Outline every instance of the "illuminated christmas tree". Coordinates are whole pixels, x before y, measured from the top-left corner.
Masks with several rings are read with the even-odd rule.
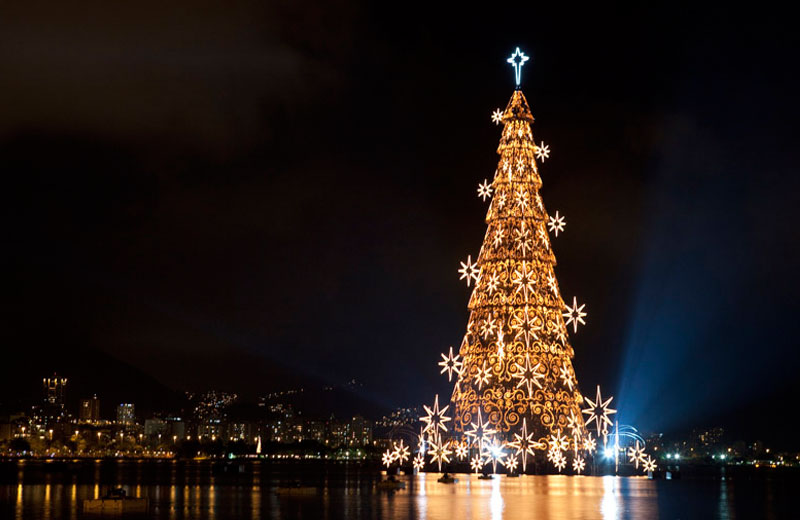
[[[575,332],[585,317],[584,307],[573,298],[571,307],[565,304],[560,293],[555,271],[556,260],[551,245],[550,233],[556,236],[565,229],[565,219],[557,213],[550,217],[539,192],[542,185],[536,161],[549,158],[549,146],[535,143],[531,127],[534,118],[519,84],[521,67],[528,58],[518,50],[508,61],[515,67],[517,87],[504,111],[496,110],[491,119],[504,127],[497,151],[500,157],[493,181],[486,180],[478,188],[478,197],[491,200],[486,217],[487,230],[479,255],[474,263],[471,254],[461,265],[461,278],[474,287],[469,303],[470,317],[458,356],[445,356],[442,365],[459,374],[452,397],[454,431],[464,433],[468,440],[480,437],[478,430],[489,427],[504,444],[523,457],[534,449],[546,450],[559,472],[566,464],[565,454],[573,453],[574,467],[580,472],[584,463],[578,452],[585,449],[583,439],[586,434],[581,407],[583,400],[572,364],[574,353],[567,336],[569,325]]]

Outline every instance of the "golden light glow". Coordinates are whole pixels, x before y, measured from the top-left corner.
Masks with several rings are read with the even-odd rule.
[[[452,396],[454,431],[467,435],[471,445],[478,443],[482,453],[491,434],[514,450],[525,470],[527,457],[536,449],[546,450],[553,433],[566,439],[561,445],[583,447],[578,439],[584,432],[580,405],[583,401],[572,364],[574,352],[567,339],[567,326],[581,324],[586,314],[574,299],[576,313],[566,313],[554,270],[556,263],[548,235],[548,225],[554,234],[564,230],[563,216],[549,217],[539,192],[542,185],[536,161],[549,158],[550,148],[543,143],[536,145],[531,128],[534,119],[522,90],[516,90],[504,111],[492,120],[504,124],[498,151],[499,159],[493,182],[482,184],[479,193],[491,197],[486,215],[487,231],[477,260],[473,262],[471,256],[461,263],[460,279],[475,283],[468,305],[470,316],[466,334],[459,352],[463,362]],[[560,448],[551,460],[560,471],[566,466],[566,458]]]

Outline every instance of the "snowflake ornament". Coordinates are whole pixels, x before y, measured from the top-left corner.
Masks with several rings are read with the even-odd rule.
[[[580,475],[585,468],[585,462],[583,458],[579,456],[575,457],[575,458],[573,462],[573,470]]]
[[[498,225],[497,229],[493,232],[493,244],[495,248],[499,248],[503,241],[504,235],[505,234],[502,225]]]
[[[472,262],[470,254],[465,262],[460,262],[461,267],[458,272],[461,274],[460,279],[466,279],[467,286],[470,286],[471,281],[475,281],[477,283],[480,274],[480,270],[477,266],[477,262]]]
[[[647,473],[655,471],[657,467],[655,459],[653,459],[648,455],[646,459],[643,460],[643,469],[645,473]]]
[[[453,353],[453,349],[452,345],[449,349],[449,353],[446,357],[444,353],[441,354],[442,360],[437,364],[442,367],[440,374],[447,372],[449,382],[451,381],[452,375],[455,372],[457,376],[461,376],[462,365],[461,356]]]
[[[566,435],[561,433],[561,429],[558,429],[556,433],[551,433],[549,443],[551,449],[556,449],[560,452],[567,450],[569,447],[569,440]]]
[[[498,125],[502,122],[503,114],[503,112],[498,108],[493,112],[491,116],[492,122]]]
[[[388,449],[383,453],[382,458],[382,462],[388,469],[394,461],[395,460],[394,455],[394,453],[392,449]]]
[[[410,451],[408,446],[404,445],[404,442],[401,438],[399,444],[395,444],[393,455],[394,459],[398,461],[401,465],[410,458]]]
[[[542,141],[540,146],[535,146],[535,150],[536,158],[544,162],[544,160],[548,159],[550,155],[550,151],[549,146]]]
[[[419,452],[414,458],[412,464],[414,469],[419,470],[423,468],[425,463],[424,456],[422,452]]]
[[[493,190],[492,186],[491,186],[486,178],[483,183],[479,185],[477,191],[480,198],[484,201],[488,198],[490,198],[492,194]]]
[[[566,222],[564,217],[559,215],[559,211],[556,211],[555,216],[549,216],[548,226],[549,230],[557,237],[559,232],[564,232]]]
[[[514,456],[508,455],[505,460],[503,464],[506,468],[510,474],[515,472],[519,464],[517,458]]]
[[[463,460],[468,454],[468,447],[466,443],[464,442],[460,442],[462,443],[458,443],[455,447],[455,454],[456,456],[459,460]]]
[[[484,465],[484,462],[481,456],[479,455],[475,455],[470,461],[470,466],[474,471],[477,474]]]
[[[585,304],[578,306],[576,297],[573,297],[573,307],[566,307],[567,311],[562,313],[567,320],[566,323],[567,328],[571,323],[574,328],[574,332],[577,332],[578,323],[579,324],[585,325],[583,318],[587,316],[587,313],[583,311]]]
[[[487,292],[491,295],[498,289],[500,282],[500,277],[497,272],[493,272],[486,280],[486,286]]]
[[[554,461],[553,462],[554,466],[558,469],[559,473],[565,468],[567,464],[567,460],[563,453],[559,452],[558,452]]]
[[[596,449],[596,440],[592,437],[591,432],[586,431],[583,443],[583,449],[590,453],[594,453]]]

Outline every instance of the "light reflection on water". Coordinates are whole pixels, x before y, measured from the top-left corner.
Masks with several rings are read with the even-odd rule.
[[[0,485],[0,518],[51,520],[89,518],[81,514],[81,501],[101,495],[111,484],[123,486],[130,496],[146,497],[151,501],[148,517],[173,520],[242,518],[247,519],[300,518],[334,520],[349,518],[368,520],[373,518],[431,520],[446,519],[468,520],[587,519],[613,520],[625,518],[709,518],[728,519],[779,516],[772,501],[782,488],[760,487],[731,480],[675,481],[653,481],[643,478],[594,477],[557,475],[510,478],[498,476],[491,480],[479,480],[476,475],[459,474],[454,485],[438,483],[439,474],[424,474],[413,477],[401,477],[407,488],[394,492],[379,491],[374,486],[379,476],[368,471],[329,474],[317,473],[319,485],[317,493],[303,496],[278,496],[274,488],[286,476],[282,473],[263,477],[256,473],[241,480],[209,477],[193,470],[177,476],[174,470],[158,485],[138,474],[132,480],[116,474],[110,482],[98,483],[47,479],[43,482]],[[737,498],[756,499],[755,516],[738,512],[733,500],[735,487]]]

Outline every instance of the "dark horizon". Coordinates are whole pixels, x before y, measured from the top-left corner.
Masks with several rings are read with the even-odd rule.
[[[481,248],[486,206],[475,195],[477,184],[494,175],[499,129],[489,121],[492,110],[505,105],[513,90],[513,71],[504,60],[518,46],[533,58],[524,69],[522,86],[536,118],[533,135],[551,145],[552,157],[541,166],[545,206],[566,216],[567,230],[553,242],[564,299],[577,295],[587,304],[588,324],[570,338],[578,380],[585,396],[599,383],[620,411],[619,419],[649,432],[719,424],[746,437],[783,445],[793,440],[788,404],[800,398],[794,293],[798,286],[797,215],[800,193],[794,150],[798,114],[797,37],[789,17],[779,12],[691,12],[648,6],[617,12],[599,6],[581,14],[554,5],[464,13],[441,7],[387,9],[344,0],[330,3],[243,3],[233,7],[140,3],[130,6],[93,5],[90,18],[63,6],[36,12],[25,6],[8,6],[0,24],[0,155],[9,184],[3,211],[9,243],[4,363],[0,378],[0,403],[36,396],[40,379],[56,370],[88,393],[139,393],[155,403],[163,390],[220,388],[248,395],[299,385],[364,381],[361,399],[386,408],[427,404],[453,387],[438,372],[439,353],[459,345],[466,326],[469,291],[457,277],[458,263]]]

